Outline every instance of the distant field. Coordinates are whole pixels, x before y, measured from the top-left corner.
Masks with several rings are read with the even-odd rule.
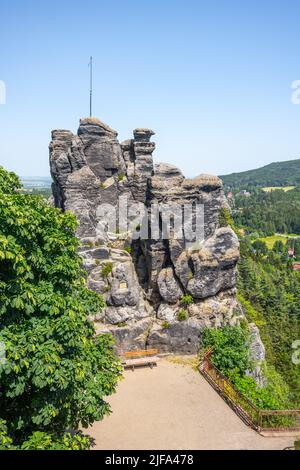
[[[295,186],[272,186],[268,187],[263,187],[262,190],[266,192],[270,192],[276,190],[283,190],[285,192],[295,189]]]
[[[275,242],[281,240],[285,245],[290,237],[291,238],[299,237],[299,235],[290,234],[284,235],[277,234],[272,236],[260,238],[258,239],[266,243],[268,249],[272,249],[274,245]]]

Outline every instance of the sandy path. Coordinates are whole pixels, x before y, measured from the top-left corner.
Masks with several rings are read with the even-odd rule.
[[[214,391],[199,373],[195,372],[190,366],[184,366],[172,363],[164,359],[160,361],[157,368],[152,369],[148,368],[138,369],[134,372],[130,371],[125,371],[125,380],[121,381],[116,394],[109,399],[113,411],[112,415],[95,424],[88,432],[96,439],[96,449],[117,450],[156,450],[167,449],[172,450],[207,449],[282,449],[293,444],[294,438],[264,438],[245,425]]]

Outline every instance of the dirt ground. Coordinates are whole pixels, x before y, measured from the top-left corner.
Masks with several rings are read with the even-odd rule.
[[[245,425],[217,394],[199,373],[190,366],[173,363],[166,359],[160,360],[155,369],[144,368],[133,371],[125,371],[125,379],[121,381],[116,394],[109,398],[113,413],[102,421],[94,424],[87,432],[95,439],[95,449],[116,450],[159,450],[234,449],[238,450],[249,449],[282,449],[293,444],[295,438],[279,437],[263,437]]]

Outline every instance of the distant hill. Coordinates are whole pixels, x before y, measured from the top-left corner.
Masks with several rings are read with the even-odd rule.
[[[21,177],[21,182],[24,188],[27,189],[47,189],[51,188],[51,183],[52,181],[50,177],[41,177],[33,176],[31,177]]]
[[[300,159],[294,160],[280,162],[275,162],[260,168],[243,172],[220,176],[223,181],[225,186],[233,188],[235,187],[258,186],[262,187],[275,186],[291,186],[300,184]]]

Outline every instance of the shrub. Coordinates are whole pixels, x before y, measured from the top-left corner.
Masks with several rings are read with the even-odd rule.
[[[170,324],[166,319],[162,324],[162,329],[169,329],[170,328]]]
[[[282,409],[290,407],[289,400],[289,389],[285,382],[272,366],[263,365],[263,374],[266,385],[263,387],[259,387],[253,377],[246,375],[246,371],[250,371],[252,365],[249,359],[249,333],[247,329],[240,326],[227,326],[216,330],[207,328],[203,331],[202,343],[205,348],[213,348],[212,361],[217,368],[236,385],[236,386],[258,409]],[[279,425],[289,425],[289,419],[280,417],[273,422],[274,426]]]
[[[219,223],[220,227],[224,227],[229,226],[232,228],[234,228],[234,224],[233,219],[232,219],[230,210],[226,208],[222,208],[220,211],[219,216]]]
[[[52,434],[48,434],[44,432],[37,431],[32,434],[26,441],[24,441],[20,448],[22,450],[90,450],[92,442],[91,437],[85,436],[80,432],[76,433],[74,436],[69,433],[64,433],[59,436],[56,436]]]
[[[178,321],[184,321],[188,319],[189,315],[187,311],[183,309],[178,312],[177,317]]]
[[[128,246],[127,245],[124,249],[124,251],[125,251],[130,254],[132,253],[132,247]]]
[[[226,375],[227,375],[233,371],[238,372],[239,376],[243,376],[247,370],[251,368],[249,357],[249,333],[244,329],[239,326],[227,326],[217,329],[205,328],[202,337],[202,344],[205,349],[213,348],[212,361],[217,368]]]
[[[193,303],[193,297],[191,295],[187,294],[186,294],[182,296],[180,300],[181,305],[186,306],[187,306]]]
[[[275,409],[284,409],[284,404],[272,389],[267,386],[260,388],[258,387],[256,381],[252,377],[248,376],[244,376],[242,377],[238,374],[234,374],[230,377],[237,387],[257,408],[270,410]]]
[[[113,267],[113,263],[110,262],[106,264],[103,268],[101,272],[102,276],[105,278],[107,278],[112,271]]]

